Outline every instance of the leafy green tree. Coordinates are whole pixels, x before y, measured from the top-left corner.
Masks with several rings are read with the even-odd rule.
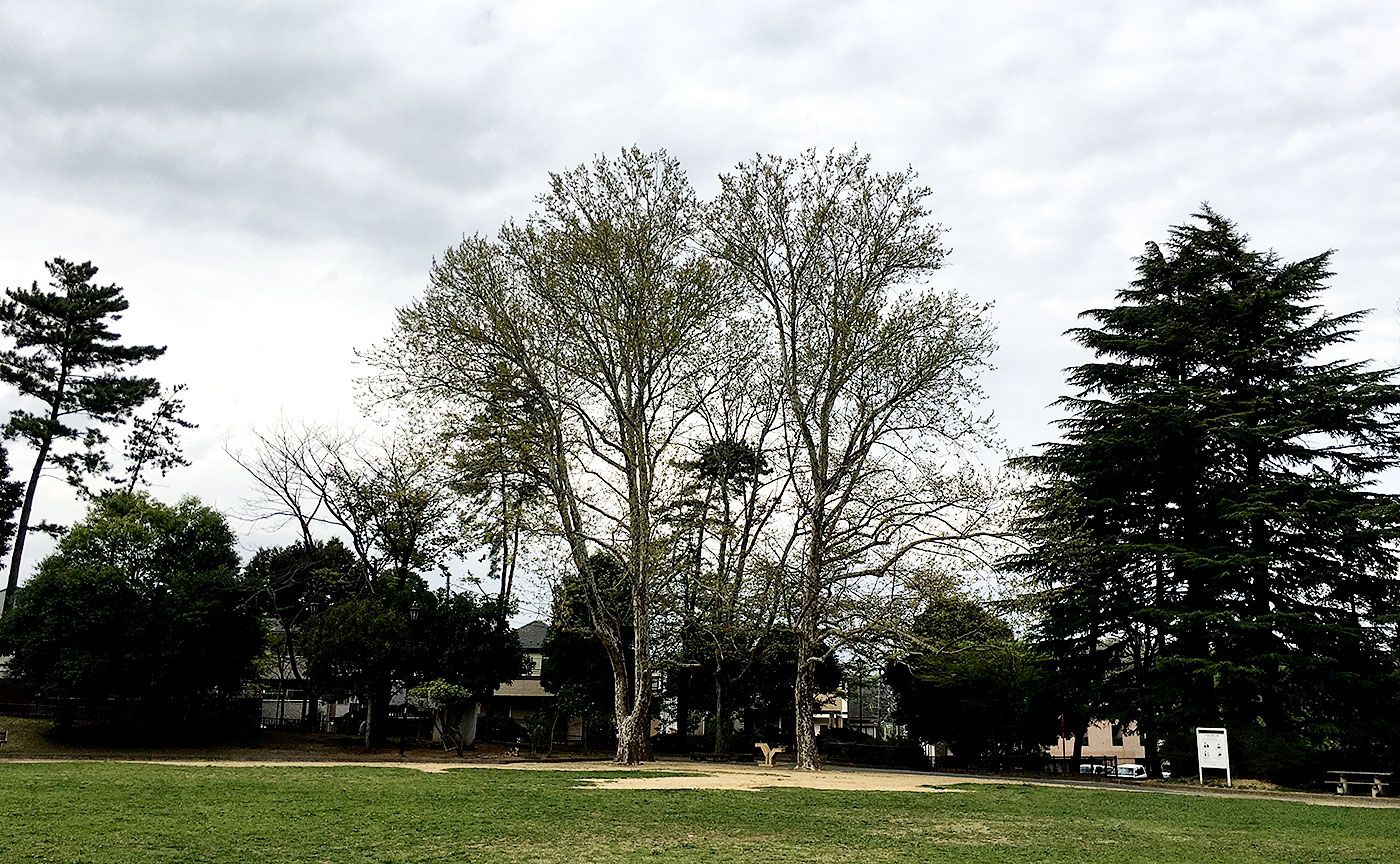
[[[478,697],[467,688],[436,678],[414,687],[408,691],[408,697],[419,705],[427,708],[432,712],[434,727],[442,742],[444,750],[455,748],[458,756],[462,755],[465,748],[473,745],[475,729],[471,729],[471,741],[461,730],[461,718],[468,713],[475,717]]]
[[[354,596],[362,582],[356,577],[357,563],[354,555],[338,538],[327,541],[312,540],[287,546],[260,549],[245,566],[244,573],[249,589],[254,592],[256,605],[276,626],[270,645],[279,676],[301,682],[305,700],[303,715],[310,723],[316,709],[313,684],[305,683],[299,647],[300,629],[316,612]]]
[[[929,219],[927,196],[912,170],[883,174],[872,170],[869,158],[854,150],[822,156],[811,150],[797,158],[759,157],[721,178],[722,191],[711,209],[709,249],[731,279],[743,286],[768,334],[764,343],[786,443],[782,469],[792,477],[790,558],[775,562],[787,578],[785,597],[799,641],[795,686],[799,713],[817,697],[813,676],[825,653],[892,638],[901,616],[900,574],[916,570],[930,556],[957,557],[970,540],[989,530],[990,490],[968,471],[944,469],[961,461],[949,450],[978,440],[988,426],[970,410],[979,395],[976,379],[994,347],[985,309],[954,293],[933,291],[925,283],[945,259],[941,227]],[[818,768],[814,726],[798,713],[795,760],[802,769]]]
[[[468,694],[464,700],[447,700],[447,691],[439,687],[432,701],[436,704],[440,722],[459,750],[473,745],[476,737],[477,705],[498,687],[526,671],[526,661],[516,633],[509,624],[510,607],[496,597],[487,597],[463,592],[452,595],[440,590],[422,612],[413,639],[419,648],[417,678],[437,681]]]
[[[41,289],[36,281],[30,288],[6,288],[6,300],[0,304],[0,331],[13,345],[0,353],[0,380],[14,387],[22,398],[38,403],[38,410],[14,409],[5,429],[6,437],[22,439],[35,453],[15,533],[5,601],[8,609],[18,584],[26,537],[30,527],[35,493],[46,464],[62,467],[70,485],[84,493],[87,479],[109,468],[103,449],[108,439],[102,428],[124,422],[136,408],[158,394],[156,379],[123,374],[129,367],[163,355],[164,347],[121,345],[110,326],[129,307],[119,286],[93,284],[98,269],[90,263],[76,264],[57,257],[45,264],[51,276],[50,290]]]
[[[631,150],[554,176],[537,213],[524,224],[506,224],[495,241],[478,236],[467,239],[435,263],[427,296],[399,312],[395,337],[372,356],[382,373],[374,384],[385,395],[468,416],[504,365],[535,405],[532,452],[542,461],[551,512],[551,533],[565,544],[572,568],[586,583],[591,578],[590,557],[602,550],[624,566],[632,607],[626,639],[595,585],[587,592],[594,626],[613,666],[618,762],[636,762],[646,754],[652,695],[654,605],[658,583],[667,577],[672,556],[659,514],[666,507],[671,456],[712,379],[737,295],[714,272],[694,245],[703,212],[678,162],[665,154]]]
[[[223,516],[190,498],[170,507],[141,494],[109,493],[95,498],[86,517],[65,536],[20,593],[10,613],[0,620],[0,646],[14,654],[10,674],[38,695],[60,698],[141,700],[144,710],[174,712],[181,717],[219,697],[235,697],[253,676],[264,648],[264,629],[239,576],[233,536]]]
[[[333,569],[334,586],[321,579],[319,586],[302,581],[315,572],[285,568],[303,554],[292,550],[256,572],[283,583],[271,583],[285,621],[306,616],[298,594],[311,590],[332,608],[305,621],[301,634],[308,676],[324,695],[354,694],[362,698],[370,713],[366,746],[384,743],[389,702],[396,686],[410,687],[436,676],[455,682],[457,674],[430,673],[434,641],[421,637],[422,628],[432,623],[436,602],[423,577],[459,553],[461,506],[440,453],[430,453],[422,442],[406,438],[363,447],[347,435],[325,429],[284,425],[259,438],[254,454],[234,456],[264,490],[263,517],[294,520],[303,534],[300,549],[311,553],[323,547],[312,531],[323,526],[346,538],[348,546],[336,543],[334,552],[353,555],[353,561],[339,560]],[[414,614],[422,616],[422,624],[410,620]],[[290,623],[282,629],[292,639]],[[290,583],[278,572],[295,576]]]
[[[1206,207],[1190,223],[1172,228],[1165,245],[1150,243],[1137,262],[1137,279],[1118,295],[1119,306],[1084,313],[1097,325],[1070,332],[1099,359],[1071,369],[1063,439],[1021,462],[1037,479],[1022,528],[1033,547],[1007,564],[1039,580],[1043,646],[1064,660],[1102,671],[1092,699],[1112,719],[1135,722],[1150,748],[1161,737],[1174,747],[1177,766],[1193,764],[1188,737],[1193,726],[1228,725],[1237,760],[1259,773],[1280,772],[1322,749],[1370,750],[1388,734],[1367,706],[1383,698],[1394,667],[1382,621],[1397,607],[1395,540],[1400,533],[1396,498],[1375,490],[1377,476],[1396,465],[1400,395],[1392,370],[1334,358],[1350,340],[1362,313],[1328,315],[1317,302],[1330,277],[1330,252],[1289,263],[1273,252],[1254,251],[1233,223]]]
[[[324,693],[335,696],[358,696],[368,707],[364,747],[382,744],[386,735],[383,724],[394,681],[408,665],[410,631],[408,617],[376,596],[366,596],[340,603],[311,618],[302,629],[302,642],[307,672]]]
[[[920,650],[886,667],[885,676],[897,699],[896,719],[907,726],[911,734],[927,742],[944,742],[963,763],[986,764],[991,760],[1033,752],[1042,744],[1053,741],[1059,730],[1058,713],[1049,697],[1050,681],[1033,650],[1015,638],[1009,625],[969,598],[949,593],[932,599],[917,618],[913,630]]]

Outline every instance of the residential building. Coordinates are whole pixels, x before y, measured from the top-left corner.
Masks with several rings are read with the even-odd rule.
[[[1139,735],[1132,727],[1104,721],[1096,721],[1088,729],[1081,741],[1081,756],[1088,759],[1102,759],[1106,757],[1116,760],[1116,764],[1136,764],[1145,760],[1145,751]],[[1050,750],[1051,757],[1059,757],[1062,753],[1074,755],[1075,740],[1071,737],[1055,741]]]

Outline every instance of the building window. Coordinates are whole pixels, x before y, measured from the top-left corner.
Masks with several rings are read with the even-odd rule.
[[[1122,727],[1118,724],[1113,724],[1111,727],[1112,741],[1112,746],[1120,747],[1124,744]]]

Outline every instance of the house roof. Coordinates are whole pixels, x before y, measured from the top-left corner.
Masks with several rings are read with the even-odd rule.
[[[536,620],[521,626],[516,631],[523,651],[530,653],[541,653],[548,626],[544,621]]]

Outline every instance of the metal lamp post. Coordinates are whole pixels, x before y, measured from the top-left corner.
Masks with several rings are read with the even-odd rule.
[[[301,725],[304,729],[313,724],[315,717],[317,713],[314,694],[312,693],[309,679],[303,678],[302,682],[303,690],[303,708]],[[322,606],[318,599],[313,598],[305,604],[308,619],[319,614]]]
[[[401,711],[400,720],[401,724],[399,746],[399,755],[405,755],[405,741],[408,731],[409,725],[408,721],[407,680],[405,675],[405,698]],[[422,612],[416,601],[409,607],[408,616],[410,624],[409,629],[410,644],[409,649],[410,661],[413,655],[415,626]]]

